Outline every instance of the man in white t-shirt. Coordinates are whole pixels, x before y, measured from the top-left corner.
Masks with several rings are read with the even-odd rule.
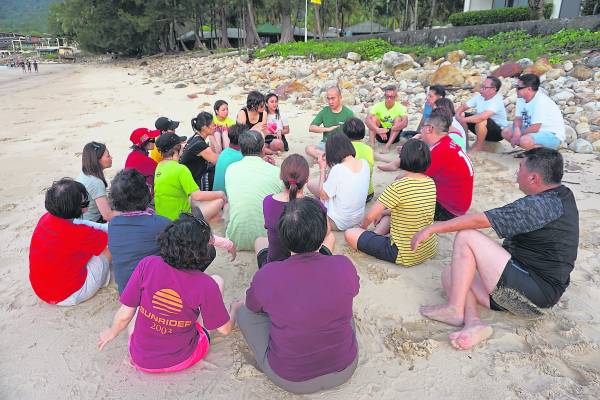
[[[539,77],[533,74],[524,74],[519,77],[516,85],[518,98],[516,105],[515,120],[513,124],[502,131],[502,136],[514,146],[519,146],[526,150],[537,147],[544,147],[557,149],[565,138],[565,126],[562,114],[556,103],[545,94],[539,91],[540,82]]]
[[[501,86],[501,81],[497,78],[489,75],[480,87],[480,93],[473,97],[464,104],[459,107],[456,114],[456,118],[466,131],[467,129],[476,134],[476,141],[469,151],[469,154],[482,150],[485,141],[498,142],[502,140],[502,131],[508,124],[506,110],[501,96],[498,92]],[[465,113],[466,109],[474,108],[477,113]]]

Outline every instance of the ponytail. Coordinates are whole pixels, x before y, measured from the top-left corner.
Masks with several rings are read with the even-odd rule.
[[[294,201],[297,197],[297,193],[299,188],[298,183],[295,179],[289,179],[286,186],[288,186],[289,192],[289,201]]]

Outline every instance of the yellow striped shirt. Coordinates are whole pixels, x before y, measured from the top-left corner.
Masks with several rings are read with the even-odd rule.
[[[437,236],[433,235],[413,252],[410,247],[412,238],[415,233],[432,223],[435,211],[436,189],[434,181],[430,178],[417,178],[405,177],[390,184],[377,200],[391,210],[391,220],[390,233],[391,243],[396,245],[398,249],[396,264],[407,266],[411,266],[421,263],[427,259],[433,257],[437,252]]]

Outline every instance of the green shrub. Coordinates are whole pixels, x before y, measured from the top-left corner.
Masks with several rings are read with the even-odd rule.
[[[483,55],[491,62],[498,63],[525,58],[536,59],[542,56],[548,56],[553,63],[560,62],[562,55],[566,52],[573,52],[588,49],[600,48],[600,31],[565,29],[551,35],[532,36],[521,30],[503,32],[487,38],[474,36],[465,38],[462,42],[450,43],[441,47],[432,47],[425,45],[395,46],[382,39],[372,39],[361,41],[319,41],[299,42],[283,44],[271,44],[256,52],[257,57],[301,55],[307,56],[311,54],[318,58],[331,58],[344,57],[351,51],[360,54],[363,59],[370,60],[382,56],[387,52],[392,50],[413,55],[417,57],[431,57],[435,59],[445,56],[448,52],[461,49],[470,55]]]
[[[454,26],[468,26],[488,24],[504,23],[509,22],[526,21],[531,19],[528,7],[509,7],[505,8],[501,8],[488,10],[461,12],[450,15],[449,22]],[[553,6],[552,2],[544,5],[544,17],[549,18],[552,13]]]

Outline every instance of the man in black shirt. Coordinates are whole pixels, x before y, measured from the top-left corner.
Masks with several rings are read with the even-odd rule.
[[[569,278],[576,258],[579,237],[578,211],[572,191],[561,184],[563,173],[563,158],[556,150],[545,148],[535,148],[525,152],[516,179],[520,189],[526,196],[510,204],[478,214],[462,216],[449,221],[434,223],[414,235],[412,243],[413,250],[432,234],[459,231],[455,238],[451,265],[442,272],[442,283],[448,295],[448,304],[423,306],[420,311],[426,317],[456,326],[464,326],[462,330],[450,334],[451,344],[458,349],[467,349],[488,338],[493,332],[492,328],[480,321],[477,309],[477,303],[494,310],[506,310],[515,314],[531,316],[541,314],[540,308],[549,308],[556,304],[569,284]],[[505,238],[502,246],[476,230],[491,227],[500,238]]]

